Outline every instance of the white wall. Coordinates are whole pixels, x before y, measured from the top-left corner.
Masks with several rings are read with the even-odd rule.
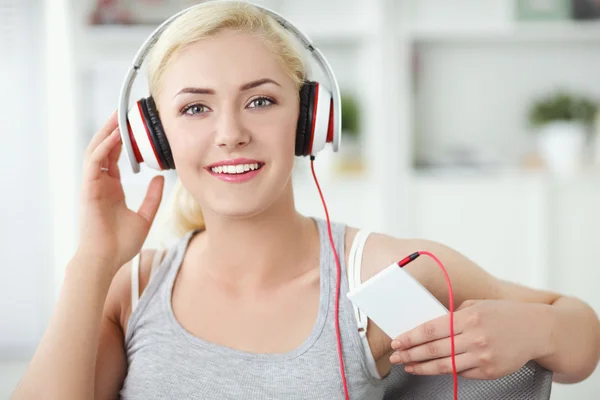
[[[0,80],[3,94],[0,98],[0,124],[2,128],[2,156],[0,160],[0,184],[2,199],[0,210],[0,253],[2,257],[2,266],[0,270],[0,359],[13,358],[29,353],[38,341],[45,324],[49,308],[47,302],[52,272],[51,265],[50,220],[49,187],[47,183],[47,141],[44,128],[46,115],[44,104],[43,59],[41,40],[41,8],[36,0],[13,0],[2,6],[0,17],[2,32],[0,39],[0,50],[3,55],[0,65]]]
[[[563,210],[552,214],[553,240],[550,245],[553,268],[552,286],[565,294],[579,297],[590,304],[600,314],[600,294],[597,287],[600,282],[600,248],[597,243],[600,236],[600,211],[596,211],[600,203],[600,187],[598,178],[592,179],[584,179],[568,182],[555,182],[551,190],[552,196],[552,209]]]
[[[561,209],[549,209],[548,182],[541,176],[490,175],[463,177],[420,176],[410,197],[414,236],[441,242],[461,252],[496,277],[529,286],[544,289],[550,289],[551,261],[548,256],[550,236],[555,230],[548,220],[551,214],[561,213]]]
[[[489,40],[473,38],[464,40],[446,41],[440,38],[437,42],[422,43],[417,47],[418,66],[416,84],[416,101],[417,113],[416,132],[419,157],[425,157],[456,146],[463,146],[481,151],[503,164],[517,164],[532,140],[531,132],[527,126],[527,110],[532,101],[556,88],[563,88],[588,94],[600,100],[600,42],[556,42],[505,40]]]

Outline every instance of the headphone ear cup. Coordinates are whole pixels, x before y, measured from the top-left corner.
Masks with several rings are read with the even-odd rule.
[[[172,153],[157,110],[155,102],[151,96],[146,99],[141,99],[140,102],[147,128],[150,133],[150,136],[155,153],[163,170],[171,169],[175,169]]]
[[[315,155],[325,148],[325,144],[333,142],[334,133],[333,129],[334,125],[333,97],[330,91],[323,85],[317,82],[314,84],[314,91],[312,96],[310,106],[312,110],[312,120],[310,130],[310,141],[306,148],[306,155]]]
[[[306,156],[310,154],[310,144],[312,139],[314,104],[314,97],[316,82],[305,81],[301,88],[299,97],[300,105],[296,135],[296,143],[295,152],[296,156]]]

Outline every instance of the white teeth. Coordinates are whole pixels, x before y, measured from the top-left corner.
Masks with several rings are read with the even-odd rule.
[[[211,168],[212,172],[217,173],[237,174],[244,173],[251,170],[255,170],[259,168],[258,162],[253,164],[243,164],[223,166],[219,166]]]

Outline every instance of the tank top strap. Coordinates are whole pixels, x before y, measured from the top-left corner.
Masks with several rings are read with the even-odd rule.
[[[161,250],[162,261],[160,261],[160,268],[154,268],[157,266],[153,264],[153,269],[150,278],[146,287],[139,297],[136,297],[135,305],[127,323],[127,331],[125,343],[129,341],[144,310],[153,297],[158,293],[168,289],[171,278],[175,276],[191,239],[198,231],[192,230],[187,233],[180,239],[168,248]],[[156,265],[158,260],[153,260]],[[136,276],[136,280],[140,278]]]
[[[363,377],[376,387],[382,387],[387,380],[379,375],[366,336],[366,331],[360,332],[361,324],[353,304],[347,297],[351,284],[352,277],[348,277],[349,266],[346,262],[345,255],[345,235],[347,226],[339,221],[331,224],[332,235],[340,263],[341,276],[339,306],[340,312],[339,319],[344,338],[346,358],[355,359]],[[329,283],[331,294],[331,312],[334,312],[335,293],[337,273],[335,256],[331,247],[326,220],[321,220],[320,223],[323,229],[322,250],[327,259],[324,264],[329,265],[328,271],[322,271],[329,274]],[[353,241],[353,245],[361,243],[360,255],[362,259],[362,248],[365,244],[360,242],[368,237],[368,231],[360,231],[360,236]],[[350,247],[351,253],[356,253],[357,249]]]

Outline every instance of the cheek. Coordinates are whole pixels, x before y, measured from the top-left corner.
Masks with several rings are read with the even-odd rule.
[[[167,123],[165,126],[167,136],[176,164],[182,164],[199,163],[209,147],[209,139],[207,135],[194,133],[194,128],[181,123]]]
[[[277,147],[278,153],[285,157],[293,157],[295,149],[297,122],[297,114],[286,110],[286,112],[280,114],[276,120],[272,121],[270,125],[271,127],[269,134],[264,136],[271,142],[273,147]]]
[[[281,124],[273,125],[271,129],[263,135],[255,135],[255,149],[262,154],[267,156],[281,166],[291,166],[294,162],[296,138],[296,124],[291,124],[289,118],[285,123]]]

